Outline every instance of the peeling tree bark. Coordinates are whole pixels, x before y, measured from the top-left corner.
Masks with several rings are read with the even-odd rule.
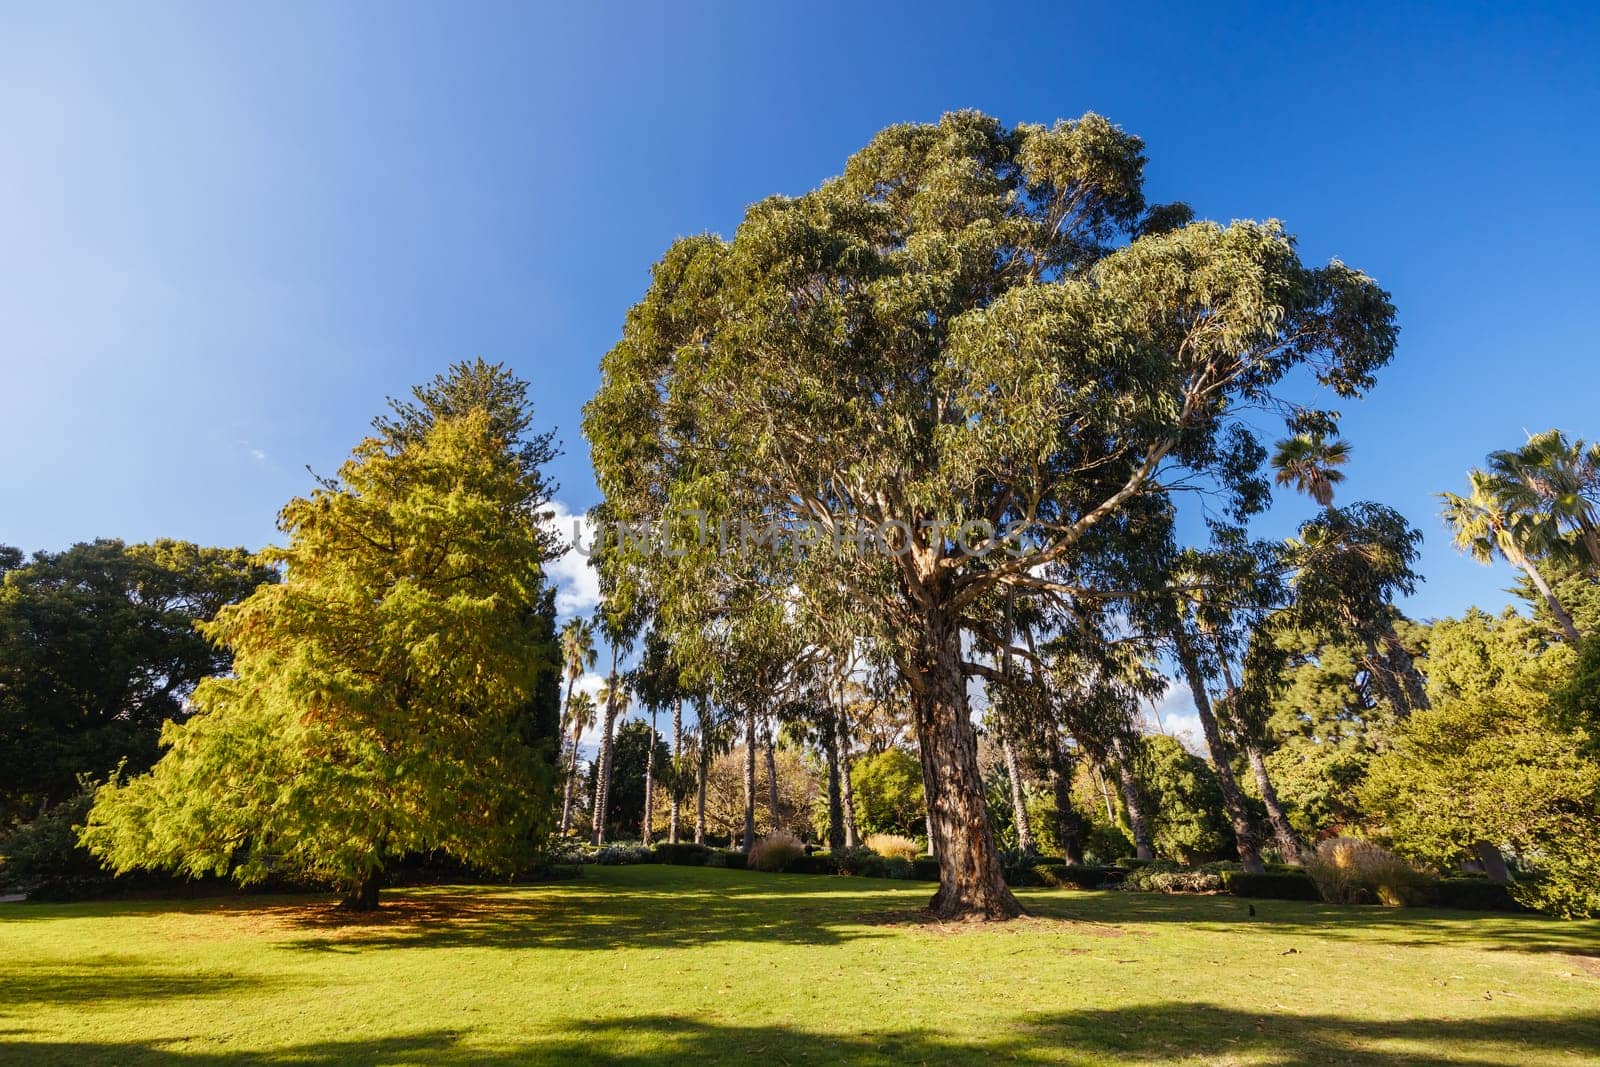
[[[962,663],[959,631],[955,619],[934,610],[925,621],[913,658],[901,668],[909,683],[930,810],[930,842],[934,844],[940,867],[940,886],[929,906],[933,914],[941,919],[1011,919],[1025,912],[1005,884],[986,809]]]
[[[1174,628],[1173,636],[1179,661],[1189,684],[1211,755],[1212,762],[1236,838],[1237,849],[1243,869],[1249,873],[1263,873],[1264,866],[1259,856],[1256,831],[1243,800],[1243,795],[1234,776],[1231,762],[1234,752],[1221,731],[1214,713],[1199,662],[1188,635],[1181,624]]]
[[[1113,742],[1113,754],[1115,758],[1115,771],[1135,848],[1136,859],[1151,860],[1155,855],[1132,761],[1131,747],[1124,738],[1118,737]]]

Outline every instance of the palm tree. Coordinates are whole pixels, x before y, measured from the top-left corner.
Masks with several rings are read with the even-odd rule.
[[[1530,436],[1522,449],[1494,451],[1489,457],[1490,472],[1495,476],[1496,495],[1511,508],[1544,517],[1558,528],[1576,532],[1594,567],[1600,569],[1600,482],[1600,445],[1589,445],[1581,439],[1569,441],[1563,432],[1554,429]]]
[[[628,697],[625,680],[617,673],[618,647],[612,643],[612,667],[596,698],[604,710],[604,725],[597,765],[592,828],[593,842],[597,846],[604,843],[606,812],[612,768],[615,721],[626,708]]]
[[[574,782],[576,778],[580,743],[583,733],[592,728],[597,720],[597,707],[595,701],[588,693],[581,691],[569,694],[566,711],[567,729],[572,738],[572,752],[567,772],[559,834],[565,836],[570,829]]]
[[[572,730],[574,686],[586,670],[592,670],[597,661],[594,639],[595,629],[592,619],[574,618],[566,623],[559,636],[559,645],[564,675],[567,683],[563,705],[568,731],[574,732],[574,751],[571,767],[565,787],[560,831],[563,836],[569,828],[572,793],[572,773],[575,773],[577,758],[576,747],[583,730],[593,725],[594,711],[593,700],[589,701],[588,724]]]
[[[1335,486],[1344,480],[1344,474],[1338,469],[1348,462],[1350,451],[1348,443],[1338,439],[1329,440],[1319,433],[1301,433],[1279,442],[1270,461],[1276,472],[1275,481],[1282,486],[1291,486],[1309,496],[1322,507],[1331,506]]]
[[[1367,654],[1362,664],[1370,679],[1384,691],[1399,717],[1429,707],[1426,690],[1412,656],[1399,637],[1394,623],[1399,613],[1392,605],[1396,595],[1413,593],[1419,579],[1413,568],[1421,535],[1395,510],[1369,501],[1342,508],[1327,508],[1320,516],[1301,525],[1298,537],[1286,539],[1286,557],[1294,569],[1295,612],[1302,624],[1321,632],[1340,632],[1358,639]]]
[[[1446,492],[1439,494],[1445,505],[1443,516],[1454,531],[1454,543],[1480,563],[1491,563],[1497,553],[1513,565],[1522,569],[1540,592],[1567,638],[1575,645],[1582,639],[1572,620],[1534,562],[1533,550],[1547,546],[1551,530],[1541,516],[1518,511],[1508,502],[1503,481],[1481,471],[1469,471],[1470,493],[1465,497]]]

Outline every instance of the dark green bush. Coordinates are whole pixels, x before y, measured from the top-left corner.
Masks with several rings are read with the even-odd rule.
[[[747,869],[748,863],[747,856],[741,851],[730,849],[718,849],[710,851],[706,865],[712,867],[740,870]]]
[[[0,885],[27,893],[30,899],[59,901],[90,898],[110,893],[118,880],[98,860],[78,845],[75,827],[85,822],[92,803],[95,783],[83,780],[78,794],[48,809],[37,818],[13,831],[0,846]]]
[[[885,857],[884,872],[884,877],[899,880],[906,880],[911,878],[913,869],[912,861],[900,856]]]
[[[934,857],[925,856],[912,860],[912,872],[910,876],[913,880],[931,881],[936,882],[940,879],[939,863]]]
[[[1059,888],[1098,889],[1115,885],[1123,879],[1126,872],[1118,868],[1104,866],[1053,864],[1040,864],[1033,870],[1042,885]]]
[[[886,868],[884,858],[865,846],[857,846],[853,848],[840,849],[832,854],[837,871],[840,875],[867,877],[886,877]]]
[[[1428,888],[1431,890],[1427,903],[1440,907],[1487,911],[1521,911],[1528,910],[1515,900],[1509,886],[1479,878],[1444,878]]]
[[[1274,871],[1258,874],[1252,874],[1241,871],[1229,871],[1222,876],[1226,890],[1235,896],[1262,899],[1315,901],[1320,899],[1315,883],[1303,872]]]
[[[660,864],[691,866],[705,866],[710,856],[712,850],[705,845],[681,842],[676,844],[664,843],[653,846],[653,862]]]
[[[819,875],[830,875],[838,873],[833,856],[826,852],[817,852],[797,857],[785,868],[785,873]]]

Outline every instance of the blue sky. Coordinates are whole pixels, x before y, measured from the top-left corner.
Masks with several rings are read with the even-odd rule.
[[[273,538],[276,509],[338,463],[390,396],[463,357],[505,360],[533,382],[539,414],[564,437],[561,502],[578,511],[596,500],[577,415],[653,261],[677,235],[732,230],[749,201],[813,188],[884,125],[974,106],[1016,123],[1100,112],[1147,140],[1149,198],[1188,200],[1204,217],[1282,217],[1312,260],[1338,255],[1393,291],[1403,327],[1399,356],[1370,399],[1344,407],[1355,456],[1342,497],[1396,505],[1427,533],[1424,588],[1407,607],[1424,617],[1504,604],[1508,570],[1479,568],[1454,554],[1436,518],[1435,491],[1456,487],[1484,453],[1549,425],[1600,437],[1600,348],[1591,320],[1600,298],[1593,251],[1600,236],[1600,14],[1593,8],[1242,5],[1213,13],[1120,5],[963,6],[699,5],[258,5],[7,5],[0,63],[0,541],[34,551],[99,536],[259,545]],[[1289,500],[1263,529],[1279,533],[1311,509]]]

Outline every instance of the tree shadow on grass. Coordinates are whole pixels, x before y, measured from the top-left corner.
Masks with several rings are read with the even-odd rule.
[[[1336,905],[1292,901],[1250,900],[1223,895],[1210,896],[1122,892],[1025,891],[1018,896],[1035,916],[1133,924],[1180,923],[1197,932],[1230,934],[1245,926],[1274,934],[1402,947],[1437,946],[1498,951],[1600,955],[1600,920],[1566,921],[1535,914]]]
[[[387,947],[485,947],[602,950],[618,948],[684,948],[729,941],[825,946],[857,939],[890,936],[863,923],[861,913],[895,902],[920,902],[922,890],[908,897],[858,879],[802,878],[642,867],[651,874],[608,872],[594,880],[564,882],[552,887],[436,887],[393,894],[376,913],[350,914],[328,904],[296,904],[268,914],[297,935],[278,942],[288,948],[352,953]]]
[[[1245,1060],[1273,1066],[1310,1063],[1450,1065],[1549,1061],[1563,1056],[1582,1062],[1600,1048],[1600,1025],[1593,1016],[1577,1017],[1500,1015],[1472,1020],[1405,1019],[1389,1021],[1355,1020],[1333,1015],[1294,1016],[1247,1012],[1209,1005],[1157,1004],[1036,1016],[1002,1034],[975,1034],[963,1041],[921,1030],[844,1035],[811,1031],[793,1026],[738,1026],[664,1015],[602,1022],[568,1021],[513,1047],[483,1047],[452,1031],[310,1043],[281,1048],[216,1052],[186,1049],[184,1041],[38,1043],[15,1031],[0,1036],[0,1059],[21,1063],[167,1062],[212,1067],[250,1063],[322,1064],[487,1064],[540,1063],[624,1065],[693,1062],[837,1063],[899,1065],[910,1063],[1132,1064]]]
[[[114,1001],[150,1002],[167,999],[245,997],[270,989],[283,988],[282,979],[232,974],[163,974],[143,958],[105,955],[75,960],[71,965],[18,963],[5,963],[0,980],[0,1016],[13,1015],[39,1005],[55,1004],[86,1008]]]

